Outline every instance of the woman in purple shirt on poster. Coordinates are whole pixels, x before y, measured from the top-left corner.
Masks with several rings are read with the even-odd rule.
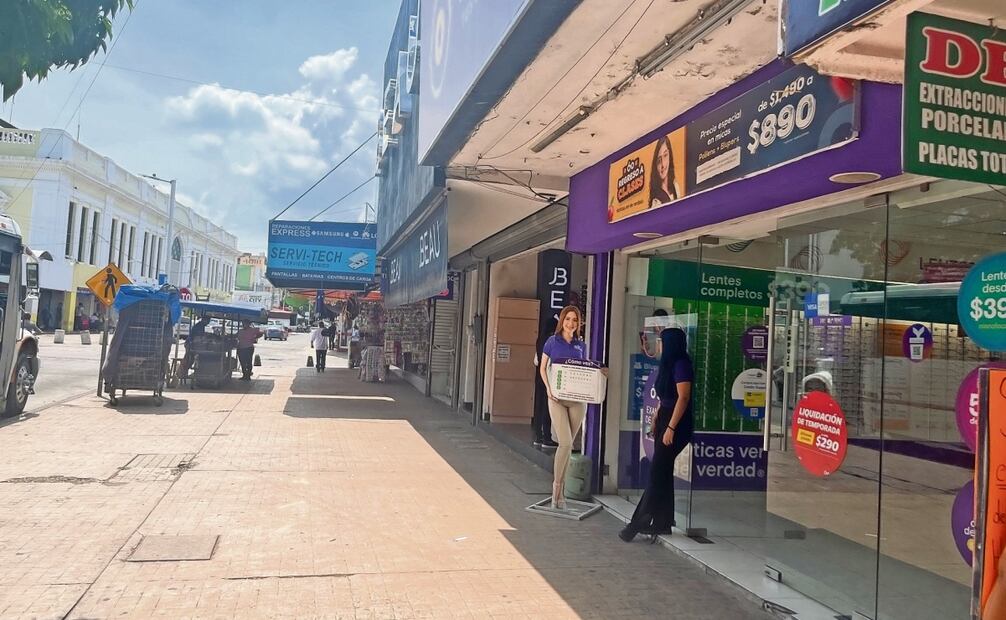
[[[650,466],[649,482],[629,524],[619,532],[619,538],[628,543],[639,533],[651,534],[651,543],[661,534],[669,534],[674,523],[674,462],[676,458],[692,439],[694,425],[691,396],[694,373],[691,359],[687,351],[685,332],[678,328],[668,328],[661,332],[661,355],[655,387],[661,403],[651,431],[654,441],[654,456]]]
[[[553,361],[560,363],[567,359],[586,359],[586,349],[583,341],[578,335],[581,323],[580,310],[574,306],[566,306],[560,313],[555,333],[545,342],[539,366],[539,371],[548,392],[548,407],[552,429],[558,441],[558,445],[554,457],[554,477],[552,497],[552,507],[561,509],[565,507],[565,502],[563,485],[572,450],[573,439],[583,423],[587,409],[586,403],[560,400],[553,395],[548,375],[548,367]]]

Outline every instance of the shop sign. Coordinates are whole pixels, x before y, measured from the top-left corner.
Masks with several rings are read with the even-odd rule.
[[[810,322],[813,327],[850,327],[853,323],[853,317],[850,315],[831,315],[827,316],[820,316],[812,318]]]
[[[977,429],[979,413],[979,376],[982,369],[989,368],[1006,368],[1006,363],[994,362],[979,366],[968,373],[962,381],[957,392],[955,403],[955,415],[957,428],[963,441],[971,451],[975,452],[977,444]]]
[[[715,110],[612,163],[609,168],[608,222],[616,222],[627,217],[671,204],[681,199],[731,182],[749,177],[854,139],[858,133],[858,83],[841,78],[826,77],[801,64],[788,70]]]
[[[750,419],[763,419],[765,412],[766,402],[767,376],[766,372],[760,369],[747,369],[738,374],[732,385],[731,396],[734,407],[740,415]]]
[[[970,567],[973,563],[973,556],[975,545],[974,482],[969,480],[958,492],[952,505],[951,518],[952,535],[958,550],[962,558]]]
[[[811,44],[838,30],[886,3],[889,0],[786,0],[783,9],[783,28],[784,50],[786,56],[794,54]]]
[[[664,297],[728,303],[751,306],[768,307],[771,287],[775,278],[775,272],[766,270],[740,268],[673,260],[650,260],[647,295]]]
[[[961,284],[957,300],[958,318],[961,326],[972,340],[981,347],[993,351],[1006,351],[1006,252],[986,257],[977,263],[967,274]]]
[[[825,392],[813,391],[802,398],[794,410],[791,432],[796,454],[801,465],[814,476],[823,477],[829,476],[839,469],[846,455],[848,438],[848,433],[845,417],[838,403]]]
[[[276,220],[269,223],[268,253],[266,277],[275,287],[286,288],[361,290],[374,281],[375,273],[377,235],[373,224],[307,221],[284,221]]]
[[[983,611],[993,586],[997,582],[1000,557],[1006,547],[1006,485],[1002,481],[1003,472],[1006,468],[1006,388],[1006,369],[987,370],[980,381],[981,401],[981,431],[979,435],[982,445],[978,452],[976,493],[978,497],[976,515],[975,549],[979,562],[974,575],[974,589],[980,596],[979,609]]]
[[[910,326],[904,330],[902,341],[902,351],[905,357],[914,363],[922,362],[933,347],[933,339],[932,334],[928,327],[918,323]]]
[[[763,439],[761,434],[721,433],[695,432],[692,443],[692,467],[691,490],[743,491],[764,492],[767,487],[767,454],[762,448]]]
[[[556,249],[551,249],[538,253],[537,286],[536,290],[539,301],[539,315],[538,319],[539,331],[545,329],[551,317],[558,320],[559,312],[568,304],[570,288],[571,270],[571,256],[567,251]]]
[[[447,125],[463,99],[468,93],[522,14],[530,0],[469,0],[463,3],[456,0],[423,0],[419,17],[420,24],[419,37],[421,51],[418,55],[421,66],[419,84],[421,106],[419,110],[419,160],[423,160]]]
[[[903,119],[903,169],[909,173],[998,185],[1006,184],[1006,31],[990,26],[916,12],[908,16]]]
[[[448,286],[447,271],[448,262],[447,213],[446,202],[440,205],[399,249],[387,256],[386,293],[385,297],[388,307],[394,307],[407,304],[437,296]]]
[[[742,336],[742,349],[746,359],[755,362],[761,363],[767,361],[769,332],[767,327],[761,326],[755,326],[747,328]]]
[[[804,304],[805,308],[805,317],[811,319],[830,315],[830,295],[826,293],[813,292],[806,295]]]
[[[630,356],[630,390],[627,416],[629,420],[641,420],[647,380],[652,376],[655,376],[658,365],[656,360],[644,354],[637,353]]]

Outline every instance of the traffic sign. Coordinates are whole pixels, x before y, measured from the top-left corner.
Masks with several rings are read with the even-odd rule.
[[[86,284],[96,297],[100,301],[106,306],[111,306],[116,294],[121,286],[131,284],[129,278],[113,263],[109,263],[106,267],[101,269],[93,276],[87,280]]]

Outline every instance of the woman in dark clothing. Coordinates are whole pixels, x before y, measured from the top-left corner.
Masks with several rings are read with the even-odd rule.
[[[660,404],[651,432],[654,439],[654,455],[650,467],[650,476],[648,484],[630,522],[619,534],[622,541],[629,542],[640,532],[653,535],[651,542],[656,541],[656,535],[670,533],[674,522],[674,462],[676,458],[692,439],[694,424],[691,402],[691,396],[694,373],[692,363],[687,351],[685,332],[678,328],[671,328],[661,331],[661,356],[655,385]]]

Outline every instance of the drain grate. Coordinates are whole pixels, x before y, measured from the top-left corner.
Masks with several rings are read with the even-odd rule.
[[[175,536],[153,535],[143,537],[140,543],[127,560],[133,562],[174,561],[198,561],[211,559],[219,538],[219,535],[181,535]]]

